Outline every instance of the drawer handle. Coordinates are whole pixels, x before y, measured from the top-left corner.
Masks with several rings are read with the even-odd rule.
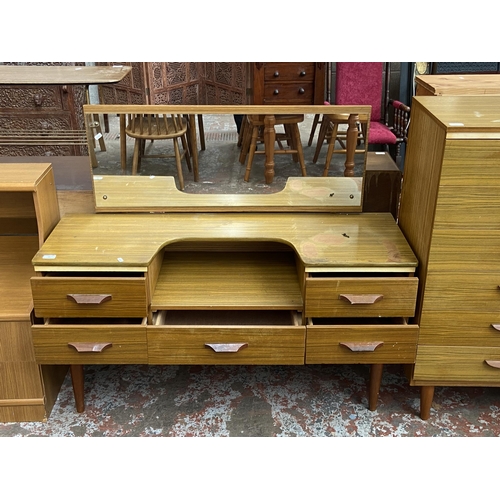
[[[486,364],[494,368],[500,369],[500,361],[492,360],[485,360]]]
[[[346,347],[354,352],[372,352],[379,347],[383,345],[382,341],[377,342],[340,342],[339,344]]]
[[[112,347],[112,343],[82,343],[76,342],[74,343],[68,343],[68,346],[70,346],[77,350],[76,351],[81,353],[86,352],[101,352],[106,349]]]
[[[279,77],[280,73],[279,75],[279,71],[275,71],[273,76],[275,77]]]
[[[300,94],[304,94],[305,92],[304,88],[299,88],[298,93]]]
[[[495,330],[500,331],[500,324],[491,324],[491,325]]]
[[[364,294],[360,295],[350,294],[339,294],[339,298],[348,302],[353,305],[360,305],[373,304],[382,300],[384,295],[376,294]]]
[[[237,352],[244,348],[248,347],[248,343],[228,343],[222,344],[206,343],[205,346],[210,348],[214,350],[213,351],[218,353],[227,352]]]
[[[277,89],[276,88],[273,92],[274,95],[278,95],[279,94],[279,90]]]
[[[78,304],[101,304],[108,301],[112,300],[112,295],[108,294],[67,294],[67,298],[72,300]]]

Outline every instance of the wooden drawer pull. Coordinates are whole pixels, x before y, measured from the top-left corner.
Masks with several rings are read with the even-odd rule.
[[[346,347],[354,352],[373,352],[378,347],[383,345],[382,341],[377,342],[340,342],[339,344]]]
[[[108,301],[112,300],[112,295],[106,294],[67,294],[67,298],[72,300],[78,304],[101,304]]]
[[[227,352],[237,352],[244,348],[248,347],[248,343],[236,343],[214,344],[210,344],[208,343],[204,346],[209,347],[214,350],[213,351],[218,353]]]
[[[500,331],[500,324],[491,324],[491,325],[495,330]]]
[[[358,295],[352,294],[339,294],[339,298],[348,302],[353,305],[360,305],[373,304],[382,300],[384,295],[376,294],[362,294]]]
[[[494,368],[500,369],[500,361],[492,360],[485,360],[486,364]]]
[[[112,347],[112,343],[92,343],[77,342],[73,343],[68,343],[68,345],[74,348],[78,352],[101,352],[106,349]]]

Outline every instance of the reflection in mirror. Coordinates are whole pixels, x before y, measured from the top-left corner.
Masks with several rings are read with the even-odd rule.
[[[191,172],[186,161],[182,159],[182,174],[184,181],[184,194],[270,194],[282,191],[290,177],[303,177],[303,170],[297,154],[282,154],[288,149],[301,150],[307,179],[323,177],[328,147],[326,142],[316,151],[320,126],[316,130],[315,136],[310,146],[308,142],[314,117],[325,110],[331,111],[336,106],[265,107],[273,111],[280,110],[301,111],[302,118],[298,124],[301,148],[294,145],[289,136],[285,137],[278,134],[289,132],[284,125],[275,125],[277,137],[273,159],[273,176],[269,183],[269,158],[265,156],[265,143],[258,141],[247,182],[244,178],[249,157],[241,154],[245,145],[243,134],[239,136],[236,115],[245,115],[248,106],[230,107],[240,113],[216,113],[207,106],[193,107],[199,114],[185,114],[191,129],[196,132],[196,151],[192,151],[190,156]],[[109,176],[132,176],[135,138],[123,134],[127,114],[113,112],[121,106],[85,106],[86,118],[91,125],[98,118],[103,132],[104,149],[89,126],[89,136],[94,140],[96,165],[92,169],[94,179],[102,180]],[[142,158],[139,169],[135,175],[143,177],[173,177],[178,190],[180,188],[173,141],[145,140],[141,149],[147,157]],[[331,178],[346,178],[346,154],[342,153],[332,155],[327,175]],[[361,187],[366,163],[366,156],[357,142],[358,153],[353,155],[355,164],[348,176],[358,179],[354,184]],[[369,115],[369,107],[352,107],[361,121]],[[345,140],[336,142],[336,151],[345,147]],[[133,106],[133,112],[147,108],[158,108],[149,106]],[[184,110],[181,106],[162,106],[169,109]],[[347,130],[347,122],[340,125],[340,130]],[[103,126],[105,115],[109,128]],[[181,154],[184,148],[179,140]],[[193,149],[192,142],[187,147]],[[357,194],[354,199],[361,200]],[[262,134],[265,127],[259,129]],[[197,167],[198,177],[195,181]]]

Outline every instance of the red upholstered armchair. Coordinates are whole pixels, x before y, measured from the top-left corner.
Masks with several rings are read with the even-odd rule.
[[[380,145],[389,150],[398,165],[401,161],[400,152],[400,144],[407,141],[407,131],[409,123],[410,108],[401,102],[388,99],[388,88],[390,72],[390,63],[374,62],[338,62],[336,66],[335,104],[344,105],[372,105],[372,110],[370,120],[367,145]],[[312,142],[317,121],[316,119],[310,137],[309,146]]]

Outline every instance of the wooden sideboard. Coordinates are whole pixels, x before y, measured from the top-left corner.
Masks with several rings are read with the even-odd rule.
[[[30,261],[60,219],[53,172],[50,164],[40,164],[2,164],[0,180],[0,422],[23,421],[45,421],[49,415],[67,371],[67,366],[39,366],[36,361],[32,343],[31,328],[33,304],[29,279],[36,274]]]
[[[422,386],[421,415],[424,420],[429,417],[435,386],[500,386],[500,239],[498,230],[500,219],[499,175],[500,151],[500,96],[414,97],[403,183],[399,219],[400,227],[418,257],[420,287],[415,320],[420,328],[416,362],[411,374],[411,385]]]
[[[219,213],[185,208],[180,212],[165,213],[68,215],[62,219],[32,261],[37,275],[31,281],[36,319],[32,329],[36,360],[43,365],[71,364],[78,411],[84,411],[84,366],[88,364],[306,364],[359,363],[371,365],[369,407],[375,410],[383,364],[414,362],[418,326],[407,323],[414,313],[418,283],[414,275],[418,262],[390,213],[353,214],[302,212],[297,204],[296,211],[244,213],[229,206]],[[302,190],[305,196],[333,193],[326,185]],[[233,195],[232,205],[246,204],[240,200],[251,195]],[[179,195],[192,197],[194,206],[204,195]]]

